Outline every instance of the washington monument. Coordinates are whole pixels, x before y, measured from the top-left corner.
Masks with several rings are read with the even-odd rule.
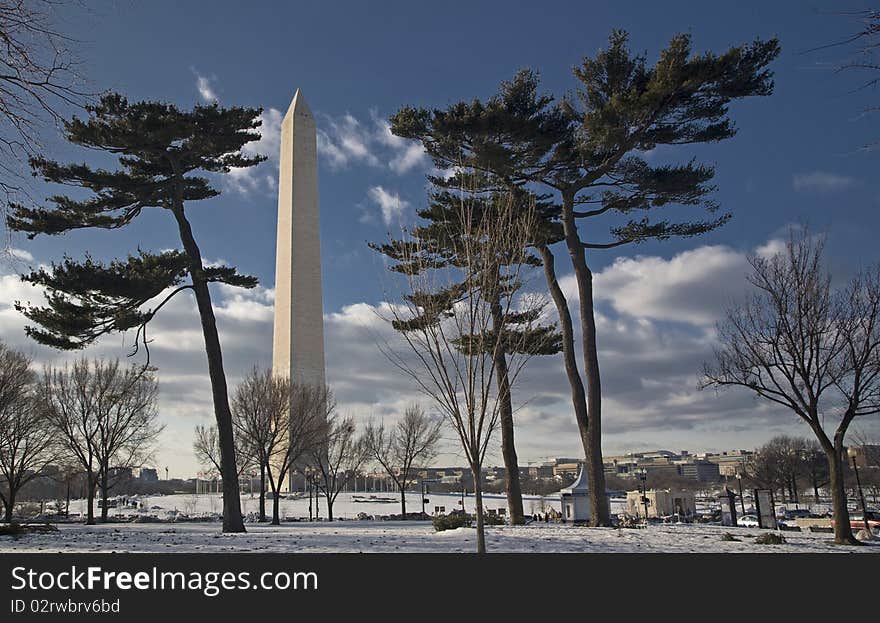
[[[297,90],[282,123],[279,176],[273,350],[273,373],[297,383],[323,386],[325,381],[318,189],[317,184],[317,157],[315,121],[301,92]]]

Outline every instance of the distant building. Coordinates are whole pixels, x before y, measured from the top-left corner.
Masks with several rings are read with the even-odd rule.
[[[725,477],[734,477],[738,474],[744,473],[748,464],[754,456],[754,452],[745,450],[733,450],[719,453],[706,453],[705,460],[719,465],[719,475]]]
[[[720,480],[720,470],[717,464],[704,460],[698,460],[679,464],[679,473],[682,478],[693,480],[700,482],[716,482]]]
[[[138,479],[143,482],[158,482],[158,470],[154,468],[148,468],[142,467],[139,471]]]
[[[644,497],[647,498],[647,518],[657,518],[677,515],[688,517],[694,516],[696,512],[694,492],[684,491],[673,491],[668,490],[649,490],[644,493]],[[626,511],[628,515],[645,518],[645,502],[642,498],[642,491],[628,491],[626,501]]]

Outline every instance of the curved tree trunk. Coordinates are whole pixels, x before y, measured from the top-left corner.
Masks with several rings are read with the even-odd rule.
[[[610,516],[605,489],[604,467],[602,463],[600,430],[590,426],[586,395],[577,365],[572,320],[567,301],[558,283],[555,271],[555,259],[549,248],[540,244],[537,248],[541,256],[546,280],[550,293],[558,312],[562,336],[564,365],[572,394],[572,403],[587,461],[586,465],[590,488],[591,520],[592,525],[610,525]],[[589,451],[595,443],[599,448],[598,452]]]
[[[511,391],[506,354],[504,348],[497,347],[493,353],[493,357],[498,387],[499,419],[501,434],[502,455],[506,473],[506,493],[511,525],[520,525],[525,524],[517,454],[515,447]],[[493,301],[491,307],[494,335],[501,336],[504,330],[504,320],[500,302]]]
[[[232,421],[228,398],[228,390],[223,365],[220,343],[208,285],[204,273],[201,255],[181,203],[174,211],[177,221],[181,240],[190,262],[190,274],[201,321],[206,348],[218,436],[221,464],[221,474],[223,486],[223,532],[245,532],[241,510]]]
[[[573,197],[566,195],[563,199],[563,226],[565,234],[565,240],[578,286],[580,319],[582,332],[582,345],[587,391],[587,430],[581,430],[581,435],[585,440],[584,446],[591,501],[591,526],[610,526],[610,513],[605,488],[605,479],[601,445],[601,384],[597,350],[592,281],[592,273],[587,265],[585,251],[578,235],[573,213]]]

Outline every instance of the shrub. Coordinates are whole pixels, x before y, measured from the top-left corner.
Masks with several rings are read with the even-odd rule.
[[[786,543],[786,539],[782,535],[771,532],[760,535],[755,540],[755,544],[768,545],[778,545]]]
[[[484,525],[490,526],[495,525],[506,525],[506,520],[502,516],[495,514],[484,514]]]
[[[453,513],[455,514],[441,515],[434,516],[432,520],[433,526],[437,532],[471,526],[471,518],[467,515],[463,513]]]
[[[728,532],[727,532],[722,535],[721,540],[721,541],[728,542],[739,542],[742,540],[735,537],[735,536]]]

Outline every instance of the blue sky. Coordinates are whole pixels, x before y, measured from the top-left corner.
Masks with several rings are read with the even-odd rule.
[[[447,2],[441,3],[119,2],[67,14],[63,27],[81,42],[82,71],[96,90],[115,89],[134,99],[162,99],[186,106],[215,97],[221,104],[263,106],[268,133],[260,145],[275,157],[277,124],[297,88],[302,89],[318,122],[324,300],[329,342],[346,334],[349,345],[358,339],[354,324],[372,324],[366,307],[382,302],[382,265],[365,243],[380,240],[422,204],[428,163],[417,150],[383,132],[382,121],[404,104],[442,107],[457,100],[492,95],[500,82],[526,66],[540,71],[544,88],[560,96],[575,85],[569,68],[604,45],[611,28],[628,29],[633,50],[646,52],[651,60],[676,32],[691,32],[695,51],[718,51],[760,37],[779,36],[783,52],[772,67],[777,78],[774,96],[735,103],[731,112],[740,133],[723,143],[659,157],[699,157],[717,166],[717,201],[735,216],[727,226],[701,239],[655,243],[593,255],[600,309],[607,324],[603,358],[608,396],[606,452],[661,446],[716,449],[753,446],[768,437],[767,423],[784,428],[791,418],[768,413],[744,397],[693,396],[699,362],[711,353],[711,327],[726,297],[740,289],[744,254],[770,244],[788,224],[807,220],[815,230],[828,230],[831,265],[838,276],[879,258],[875,238],[880,225],[877,155],[860,147],[880,134],[877,118],[859,112],[876,101],[876,91],[857,91],[859,76],[834,71],[847,49],[809,50],[845,37],[858,27],[831,2],[629,2]],[[218,181],[224,195],[189,209],[204,256],[228,261],[273,287],[275,224],[274,163],[271,159],[250,175]],[[170,435],[159,460],[186,474],[196,470],[188,452],[193,425],[209,421],[196,334],[191,359],[169,357],[164,406]],[[156,249],[177,246],[173,221],[155,213],[124,232],[100,232],[13,242],[39,262],[86,251],[109,258],[139,246]],[[229,325],[229,370],[232,380],[252,363],[267,363],[271,346],[271,291],[244,294],[220,293],[232,320],[244,322],[253,333]],[[359,367],[346,365],[352,352],[328,343],[328,376],[339,385],[344,404],[361,417],[395,413],[404,387],[399,379],[369,379],[389,390],[364,392],[358,383],[382,356],[365,339]],[[539,393],[523,411],[521,454],[527,459],[579,450],[566,400]],[[530,389],[561,375],[560,361],[542,361],[523,385],[524,401]],[[8,307],[13,283],[8,279],[7,307],[0,312],[0,338],[25,345]],[[666,379],[663,404],[649,409],[653,374],[679,365],[681,369]],[[193,326],[182,308],[178,326],[169,318],[163,329],[180,342]],[[47,137],[47,148],[60,157],[85,157]],[[697,259],[698,273],[682,277],[686,261]],[[122,354],[117,340],[94,352]],[[56,355],[27,344],[39,361]],[[626,345],[614,336],[630,339],[643,330],[643,340]],[[627,359],[619,353],[635,351],[646,356]],[[868,6],[853,0],[846,9]]]

